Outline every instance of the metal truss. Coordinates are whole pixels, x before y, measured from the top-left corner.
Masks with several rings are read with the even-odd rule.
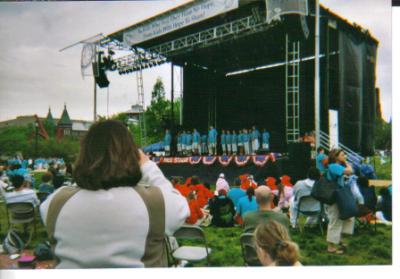
[[[217,26],[208,29],[203,31],[180,38],[149,48],[149,50],[166,56],[175,55],[189,48],[197,46],[207,46],[213,43],[218,43],[222,40],[231,38],[233,36],[236,38],[247,35],[250,33],[257,32],[268,29],[276,24],[274,23],[268,24],[258,16],[257,18],[253,15],[239,19]]]
[[[117,68],[120,74],[126,74],[153,67],[167,62],[167,58],[176,55],[194,47],[202,47],[209,46],[213,44],[221,43],[222,41],[234,38],[236,39],[242,37],[258,32],[266,30],[276,25],[276,22],[274,22],[267,24],[265,20],[265,13],[253,13],[252,15],[223,24],[192,34],[173,40],[161,44],[147,49],[136,47],[132,47],[130,50],[134,53],[114,60],[116,62]],[[108,41],[105,39],[102,41],[104,46],[111,43],[118,47],[122,47],[122,43],[116,43],[112,40]]]

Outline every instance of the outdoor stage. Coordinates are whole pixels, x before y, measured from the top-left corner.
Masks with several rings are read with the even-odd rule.
[[[175,155],[176,136],[179,131],[196,129],[203,135],[212,124],[218,131],[249,128],[254,125],[260,130],[264,128],[270,132],[270,149],[279,152],[287,152],[290,144],[296,142],[306,132],[316,130],[317,143],[327,149],[338,142],[348,148],[345,153],[356,153],[366,156],[373,155],[376,111],[379,106],[376,84],[376,65],[378,41],[368,31],[348,21],[312,0],[288,0],[284,1],[262,0],[237,0],[223,1],[199,0],[190,2],[108,35],[98,42],[104,51],[128,46],[133,54],[113,59],[109,51],[105,70],[118,70],[120,75],[137,73],[138,103],[145,108],[142,70],[166,63],[171,63],[171,100],[175,99],[174,76],[173,66],[181,67],[182,95],[182,123],[178,124],[174,116],[172,103],[171,115],[165,115],[165,128],[169,128],[173,135],[171,152]],[[107,84],[104,72],[95,80],[100,84]],[[145,138],[145,128],[143,118],[140,122],[141,135]],[[107,67],[111,59],[114,67]],[[320,17],[316,20],[317,10]]]

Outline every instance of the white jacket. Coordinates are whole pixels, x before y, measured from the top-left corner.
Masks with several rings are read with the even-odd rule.
[[[57,268],[97,268],[120,267],[145,267],[141,259],[145,252],[146,240],[149,229],[149,215],[145,204],[139,194],[130,187],[117,187],[106,190],[91,191],[82,189],[69,199],[62,208],[57,219],[54,236],[57,241],[55,254],[61,260]],[[186,199],[174,188],[154,162],[148,161],[141,168],[143,177],[140,183],[158,187],[163,195],[165,206],[165,233],[170,236],[183,224],[186,218],[191,214]],[[45,223],[48,208],[54,193],[40,206],[41,218]]]

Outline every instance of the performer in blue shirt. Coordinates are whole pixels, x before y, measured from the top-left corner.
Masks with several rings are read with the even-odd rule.
[[[244,155],[244,145],[243,130],[239,130],[238,135],[238,139],[237,143],[239,151],[239,155]]]
[[[170,147],[172,140],[172,139],[170,131],[167,128],[165,131],[164,141],[163,142],[164,146],[165,156],[170,156],[171,146]]]
[[[192,135],[189,130],[188,132],[187,130],[186,135],[186,147],[187,155],[189,155],[189,157],[192,153]]]
[[[225,155],[226,155],[226,137],[225,130],[222,130],[221,139],[222,154]]]
[[[182,132],[179,132],[177,136],[177,151],[179,156],[183,155],[182,154]]]
[[[244,154],[246,155],[250,155],[250,136],[247,132],[247,129],[244,129],[243,131],[242,140],[243,138]]]
[[[182,131],[181,136],[182,152],[182,156],[185,156],[187,152],[186,151],[186,143],[187,139],[186,135],[186,131]]]
[[[259,149],[260,145],[259,143],[260,133],[256,128],[255,126],[252,127],[251,138],[252,154],[255,155]]]
[[[207,152],[207,135],[205,134],[201,136],[201,154],[206,154]]]
[[[238,150],[238,145],[237,147],[238,141],[238,137],[235,130],[233,130],[232,133],[232,154],[235,155],[237,154]]]
[[[264,129],[263,128],[262,139],[262,147],[264,150],[268,150],[268,152],[270,148],[269,145],[270,133]]]
[[[229,130],[227,130],[226,133],[226,142],[227,150],[227,154],[230,155],[232,154],[232,136]]]
[[[216,151],[217,137],[218,134],[216,130],[213,126],[210,126],[209,132],[208,135],[208,143],[209,155],[216,155]]]
[[[193,131],[193,137],[192,150],[193,154],[197,154],[197,156],[200,152],[199,147],[200,149],[200,136],[199,132],[195,129]]]

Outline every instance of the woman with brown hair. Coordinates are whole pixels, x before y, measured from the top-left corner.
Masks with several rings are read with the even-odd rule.
[[[272,221],[267,223],[263,223],[257,226],[254,234],[255,238],[256,248],[257,255],[260,261],[263,266],[301,266],[301,263],[299,261],[299,252],[297,244],[291,241],[287,229],[281,224],[275,221]]]
[[[354,218],[350,218],[346,220],[341,220],[339,217],[339,212],[338,207],[336,203],[330,205],[326,205],[326,211],[329,221],[327,232],[328,252],[330,253],[343,254],[345,246],[341,239],[343,233],[349,235],[353,234],[354,228]],[[335,181],[340,186],[344,187],[344,175],[351,175],[353,171],[351,166],[346,160],[345,154],[343,150],[339,149],[333,149],[329,154],[329,161],[328,168],[326,173],[327,179],[331,181]]]
[[[61,187],[41,205],[41,214],[50,238],[55,246],[55,254],[59,261],[57,268],[84,268],[141,267],[166,266],[166,260],[164,250],[164,236],[173,234],[184,222],[190,213],[187,202],[164,176],[156,164],[148,159],[137,147],[131,134],[122,122],[111,120],[94,123],[82,141],[80,154],[75,166],[74,177],[78,187]]]

